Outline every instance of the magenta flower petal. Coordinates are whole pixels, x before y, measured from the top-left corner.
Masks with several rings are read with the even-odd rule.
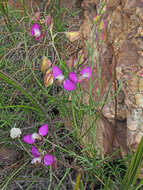
[[[32,138],[32,134],[29,134],[25,135],[23,139],[24,141],[25,142],[29,144],[32,144],[36,141]]]
[[[53,69],[53,78],[56,79],[57,79],[62,81],[64,78],[64,74],[63,76],[62,71],[57,67],[59,66],[54,66]]]
[[[48,134],[48,124],[45,124],[39,128],[39,131],[38,131],[41,136],[44,136]]]
[[[80,74],[81,74],[83,78],[89,78],[91,75],[91,66],[90,68],[89,66],[81,70]]]
[[[77,79],[76,73],[72,72],[70,73],[69,74],[69,79],[73,81],[75,83],[79,82],[78,81],[78,77]]]
[[[72,91],[76,89],[76,85],[69,79],[65,79],[63,83],[63,85],[64,89],[68,91]]]
[[[32,26],[30,32],[32,36],[37,37],[35,38],[39,38],[41,35],[40,27],[37,23],[33,25]]]
[[[39,157],[40,156],[40,152],[39,151],[35,146],[32,146],[32,155],[35,157]]]
[[[47,154],[44,156],[44,163],[47,167],[48,166],[54,163],[55,159],[54,160],[54,156]]]

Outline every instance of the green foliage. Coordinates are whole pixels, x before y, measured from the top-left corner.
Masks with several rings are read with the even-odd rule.
[[[24,89],[24,86],[23,88],[21,84],[20,84],[11,77],[5,73],[4,74],[1,70],[0,73],[0,78],[1,78],[7,82],[7,83],[12,85],[13,87],[17,88],[17,90],[21,91],[30,102],[35,106],[35,110],[40,112],[41,111],[42,113],[42,110],[44,114],[45,110],[42,105],[41,106],[38,102],[38,100],[37,100],[28,92]]]
[[[135,153],[134,154],[130,163],[127,170],[123,180],[122,183],[121,187],[120,189],[124,190],[128,189],[129,190],[134,190],[134,185],[136,181],[139,176],[141,170],[143,159],[143,136],[142,138]],[[137,189],[143,185],[143,181],[141,179],[140,184],[137,185],[139,186],[135,188]]]
[[[122,84],[120,84],[118,90],[111,99],[107,99],[108,93],[103,95],[101,101],[94,101],[92,96],[93,82],[90,78],[89,91],[87,93],[89,100],[87,104],[82,102],[84,93],[78,85],[78,92],[74,92],[68,93],[64,91],[55,84],[47,89],[44,87],[42,75],[40,72],[40,65],[41,57],[45,54],[54,62],[53,56],[59,65],[64,71],[65,76],[70,71],[62,57],[59,51],[60,49],[64,55],[60,42],[66,39],[60,34],[66,31],[66,22],[61,22],[62,14],[67,14],[68,10],[61,7],[58,0],[51,1],[48,12],[52,9],[53,27],[48,29],[48,39],[46,38],[42,41],[36,42],[30,37],[28,24],[31,22],[31,18],[28,18],[29,14],[24,1],[20,0],[24,7],[24,16],[22,22],[19,12],[10,9],[7,3],[0,3],[0,10],[3,17],[5,19],[7,31],[4,36],[0,36],[3,44],[0,48],[1,59],[0,66],[0,133],[0,139],[4,146],[14,147],[13,142],[9,136],[9,129],[14,126],[21,127],[24,131],[31,132],[42,123],[50,122],[50,135],[40,147],[48,151],[50,146],[54,147],[54,152],[59,164],[63,164],[66,168],[63,175],[59,179],[55,190],[60,190],[64,182],[74,168],[75,169],[77,178],[75,189],[80,186],[81,190],[85,189],[88,183],[88,188],[93,190],[94,186],[101,190],[138,190],[143,184],[142,179],[136,187],[135,184],[142,166],[143,152],[143,137],[136,152],[133,156],[126,172],[126,164],[130,159],[123,159],[116,162],[112,161],[112,156],[99,158],[94,146],[94,139],[96,131],[96,123],[102,111],[103,106],[117,95],[121,88]],[[24,145],[23,141],[18,141],[17,145],[28,153],[29,155],[24,154],[24,162],[7,177],[0,186],[1,189],[6,189],[13,178],[18,179],[18,174],[28,164],[30,152],[29,147]],[[31,183],[27,188],[27,190],[31,188],[41,177],[47,168],[37,170],[33,168],[36,174],[32,173],[37,177],[31,179]],[[100,87],[102,84],[100,63],[97,55],[96,59],[99,81],[94,81],[99,87],[97,94],[97,98],[101,94]],[[85,148],[81,148],[79,144],[89,132],[91,135],[91,145],[85,144]],[[70,131],[64,129],[62,125],[62,121],[63,117],[67,118],[74,128]],[[91,67],[95,64],[94,55],[95,44],[91,47],[87,44],[91,60]],[[47,189],[51,190],[51,186],[56,174],[49,167],[49,185]],[[87,114],[90,125],[82,135],[80,131],[85,121]],[[70,164],[66,161],[66,157],[73,160]],[[69,13],[71,17],[78,13]],[[13,18],[14,22],[12,24],[10,18]],[[58,114],[58,119],[55,113],[55,109]],[[97,114],[96,109],[101,108]],[[11,35],[13,40],[8,40]],[[46,7],[43,14],[46,15]],[[96,40],[93,37],[93,42]],[[59,91],[61,92],[59,97]],[[32,126],[32,128],[27,127]]]

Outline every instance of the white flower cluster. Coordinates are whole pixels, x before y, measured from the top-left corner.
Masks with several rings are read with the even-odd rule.
[[[10,131],[10,137],[13,139],[17,138],[21,136],[22,132],[20,128],[17,128],[13,127]]]

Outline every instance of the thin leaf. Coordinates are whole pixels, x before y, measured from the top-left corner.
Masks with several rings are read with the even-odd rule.
[[[142,166],[143,156],[143,136],[142,138],[135,153],[134,154],[130,164],[127,170],[123,180],[122,183],[121,188],[119,189],[124,190],[132,190],[137,178],[138,178],[139,173]]]
[[[20,91],[21,91],[22,94],[26,96],[25,97],[36,107],[39,112],[43,111],[42,112],[46,113],[44,108],[38,101],[38,100],[33,97],[30,92],[27,92],[25,88],[14,79],[10,76],[0,70],[0,78],[1,78],[6,81],[6,82],[14,87]]]
[[[137,186],[135,190],[139,190],[143,185],[143,178]]]
[[[38,111],[37,112],[39,111],[37,108],[25,105],[8,105],[6,106],[0,106],[0,109],[4,109],[13,108],[19,108],[30,109],[34,111]]]
[[[81,177],[81,172],[79,172],[76,178],[76,183],[74,189],[74,190],[78,190],[79,188]]]

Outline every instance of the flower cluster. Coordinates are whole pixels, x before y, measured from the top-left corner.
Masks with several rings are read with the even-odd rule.
[[[58,66],[51,67],[52,64],[50,60],[45,56],[44,55],[42,59],[41,70],[44,74],[44,81],[45,87],[47,87],[53,84],[53,79],[57,79],[58,81],[63,82],[63,86],[65,90],[70,91],[72,91],[76,89],[76,84],[82,81],[83,79],[88,78],[90,77],[91,73],[91,69],[89,66],[85,68],[80,71],[80,75],[79,78],[75,72],[70,72],[68,78],[65,79],[65,78]],[[43,35],[41,31],[40,27],[38,23],[36,23],[32,25],[30,32],[33,37],[37,40],[41,39],[41,38]],[[78,32],[66,32],[66,37],[72,42],[80,38],[80,33]],[[50,15],[46,15],[48,16],[44,19],[44,23],[46,23],[46,25],[50,25],[51,21],[51,17]],[[40,19],[40,14],[41,13],[37,12],[34,17],[34,20],[37,21]],[[29,137],[30,136],[26,137],[29,138]],[[82,56],[81,57],[82,59]]]
[[[32,146],[32,154],[34,158],[32,159],[31,164],[38,164],[42,162],[42,159],[45,166],[46,166],[53,165],[51,164],[55,165],[55,160],[53,155],[45,154],[45,152],[44,151],[40,152],[35,146]]]
[[[51,165],[55,165],[55,159],[53,155],[48,155],[50,154],[43,152],[45,151],[40,151],[34,146],[32,146],[32,154],[34,158],[32,159],[31,163],[33,164],[37,164],[42,162],[43,159],[44,166],[45,165],[47,166]],[[25,135],[23,139],[24,141],[25,142],[29,144],[34,144],[36,141],[37,139],[38,141],[42,140],[42,138],[48,134],[48,124],[45,124],[43,125],[39,128],[38,133],[29,134]]]
[[[12,139],[19,138],[21,136],[22,132],[20,128],[13,127],[10,131],[10,136]]]
[[[53,78],[59,80],[61,82],[63,82],[63,86],[65,90],[70,91],[72,91],[76,89],[76,85],[77,83],[82,81],[83,79],[88,78],[88,80],[91,75],[91,68],[92,67],[88,66],[80,71],[80,75],[78,78],[77,75],[75,72],[70,72],[68,76],[70,78],[68,78],[64,80],[65,77],[64,76],[62,72],[59,68],[58,66],[54,66],[53,69]]]

